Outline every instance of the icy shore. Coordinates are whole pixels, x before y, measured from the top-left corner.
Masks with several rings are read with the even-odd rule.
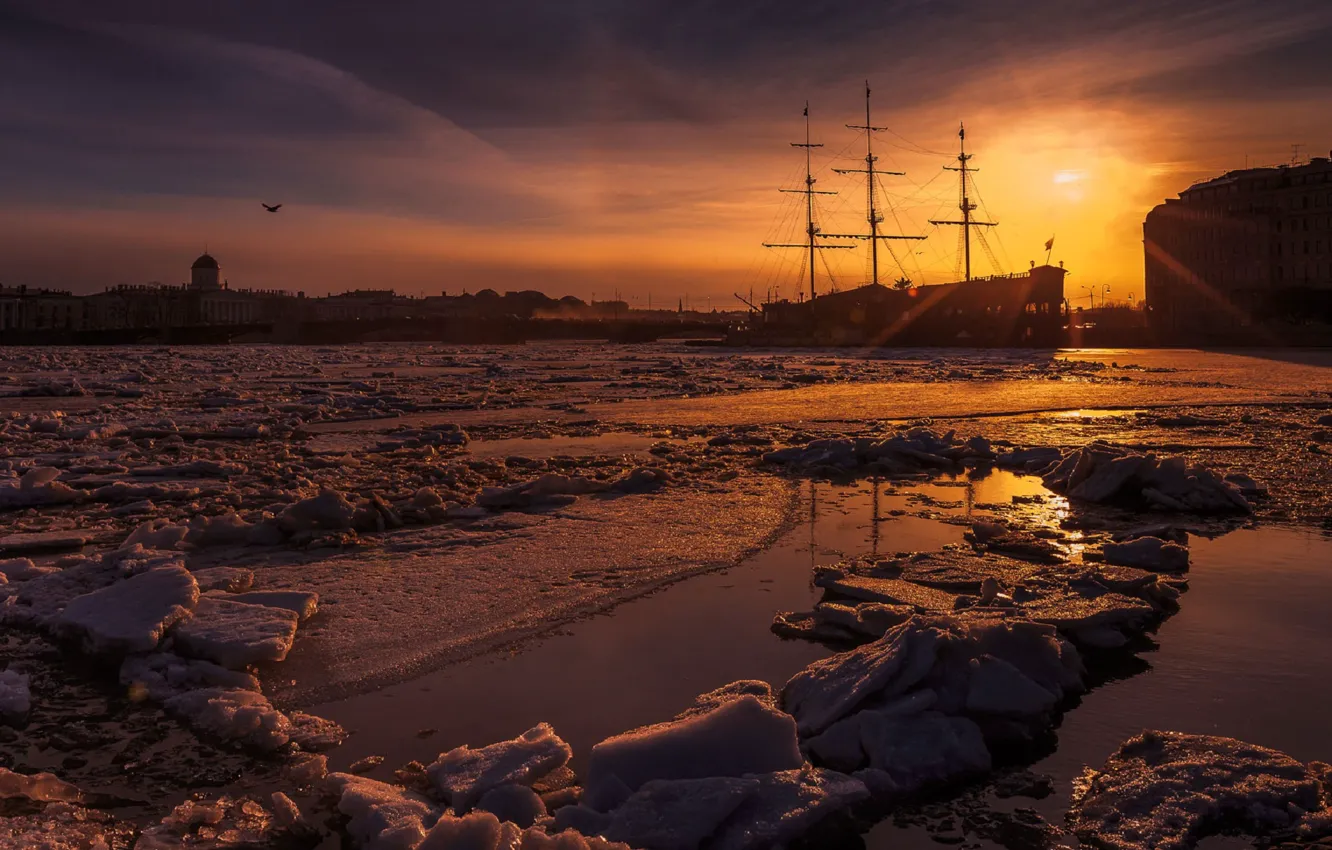
[[[1043,478],[1058,525],[1031,524],[1020,501],[967,525],[967,545],[932,553],[850,558],[813,576],[825,598],[807,612],[779,615],[776,630],[848,651],[795,677],[777,695],[743,687],[658,730],[628,732],[592,749],[584,783],[574,783],[554,729],[505,743],[492,765],[477,747],[387,788],[350,774],[321,787],[372,840],[450,847],[464,835],[495,848],[521,834],[535,847],[563,826],[635,847],[768,846],[789,841],[828,818],[974,778],[1045,732],[1087,683],[1083,670],[1098,654],[1130,651],[1176,608],[1190,560],[1187,535],[1326,504],[1304,496],[1326,463],[1314,394],[1285,406],[1134,411],[1061,420],[1038,413],[959,423],[962,436],[941,424],[851,420],[911,385],[927,406],[944,397],[1005,412],[1117,398],[1219,405],[1254,395],[1175,374],[1025,354],[887,358],[822,355],[701,356],[651,352],[586,361],[534,351],[381,349],[143,351],[122,362],[98,352],[17,352],[0,382],[10,407],[0,419],[0,585],[5,630],[45,634],[73,665],[104,666],[103,683],[178,717],[205,740],[240,745],[293,776],[283,798],[196,802],[140,842],[155,847],[246,818],[241,834],[289,836],[330,804],[299,790],[323,773],[319,753],[341,733],[289,707],[316,694],[373,687],[595,611],[679,577],[732,564],[782,527],[795,480],[879,477],[908,487],[1000,466]],[[0,721],[18,723],[50,698],[49,653],[0,671]],[[104,825],[98,812],[58,800],[48,819],[78,836],[104,827],[109,847],[144,823]],[[658,750],[689,751],[699,769],[685,776]],[[612,428],[633,450],[601,450]],[[535,768],[522,756],[528,744],[545,748]],[[573,457],[560,447],[579,438],[591,448]],[[473,450],[501,441],[517,446],[502,453]],[[919,519],[933,513],[921,487]]]

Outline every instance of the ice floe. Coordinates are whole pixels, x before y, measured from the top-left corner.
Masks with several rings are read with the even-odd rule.
[[[1042,475],[1047,487],[1076,501],[1121,504],[1153,510],[1213,514],[1251,513],[1254,509],[1240,488],[1205,467],[1190,464],[1182,457],[1159,458],[1102,442],[1098,442],[1069,452]]]
[[[763,455],[763,460],[767,463],[808,473],[842,475],[849,473],[874,474],[889,476],[918,473],[923,470],[946,470],[960,468],[964,462],[974,460],[992,460],[995,455],[988,441],[979,436],[966,441],[959,440],[953,430],[939,435],[926,428],[914,428],[885,439],[861,438],[857,439],[833,438],[811,440],[807,443],[776,450]]]
[[[283,661],[291,649],[299,620],[298,613],[283,607],[272,607],[266,604],[253,604],[213,595],[206,595],[199,599],[190,617],[175,628],[172,633],[176,648],[181,654],[213,661],[229,669],[240,670],[260,663]]]
[[[876,641],[814,663],[790,679],[781,691],[781,705],[797,719],[803,745],[817,763],[848,772],[864,768],[886,772],[888,777],[871,774],[870,785],[905,794],[986,771],[990,764],[990,746],[1023,742],[1049,726],[1058,703],[1082,690],[1082,663],[1075,649],[1050,626],[1031,622],[994,620],[964,621],[948,617],[914,616]]]
[[[191,573],[179,564],[155,568],[70,600],[59,617],[56,628],[59,633],[79,639],[88,652],[125,654],[155,650],[168,629],[189,616],[199,597],[198,587]]]
[[[622,785],[633,792],[652,780],[677,780],[716,777],[735,777],[797,768],[804,762],[798,747],[795,721],[788,715],[765,704],[759,697],[747,694],[722,702],[715,708],[677,720],[629,732],[600,742],[591,750],[587,771],[587,793],[594,797],[603,793],[606,784]]]
[[[1076,643],[1102,648],[1123,645],[1177,608],[1178,589],[1161,577],[1140,569],[1093,563],[1039,565],[991,554],[977,554],[954,549],[874,561],[849,561],[815,570],[814,584],[826,590],[824,598],[810,613],[778,612],[772,629],[783,636],[837,642],[859,642],[880,637],[914,613],[937,615],[975,623],[991,620],[1029,621],[1053,626]]]
[[[1089,770],[1076,785],[1068,820],[1074,833],[1085,842],[1111,850],[1187,850],[1205,836],[1223,831],[1238,831],[1257,836],[1272,836],[1306,825],[1307,837],[1316,838],[1331,831],[1332,824],[1324,816],[1332,789],[1325,785],[1326,767],[1304,764],[1284,753],[1229,738],[1149,730],[1125,742],[1100,770]]]
[[[1177,543],[1165,541],[1150,535],[1123,542],[1109,542],[1104,545],[1102,551],[1106,562],[1113,565],[1127,566],[1157,572],[1177,573],[1187,571],[1189,567],[1190,559],[1188,548]]]
[[[348,834],[365,850],[415,850],[441,815],[441,811],[428,801],[402,788],[375,780],[344,773],[332,773],[324,780],[325,784],[338,797],[337,810],[349,819],[346,828]]]
[[[47,506],[71,503],[89,495],[84,491],[75,489],[57,480],[61,474],[61,470],[50,467],[35,467],[24,472],[16,485],[0,486],[0,509],[11,510],[21,508]]]
[[[540,724],[516,739],[476,749],[464,746],[441,754],[426,772],[432,787],[459,813],[466,813],[487,792],[502,785],[513,784],[529,785],[552,771],[564,766],[572,756],[572,751],[548,724]]]

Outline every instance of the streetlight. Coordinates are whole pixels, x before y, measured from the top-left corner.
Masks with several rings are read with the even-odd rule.
[[[1105,294],[1109,292],[1110,288],[1108,284],[1103,286],[1102,291],[1102,308],[1105,309],[1106,303]]]
[[[1088,292],[1089,302],[1089,309],[1094,309],[1095,306],[1094,301],[1095,291],[1092,286],[1085,285],[1081,287]]]

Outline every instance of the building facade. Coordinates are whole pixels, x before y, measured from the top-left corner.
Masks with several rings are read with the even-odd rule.
[[[1195,185],[1153,209],[1144,222],[1145,292],[1150,324],[1164,338],[1225,334],[1271,321],[1327,321],[1332,307],[1332,158],[1318,157],[1306,164],[1235,171]]]
[[[35,331],[73,329],[80,328],[84,322],[84,300],[65,291],[31,288],[25,286],[11,287],[0,286],[0,331]]]
[[[209,326],[235,327],[305,318],[307,299],[279,290],[232,289],[221,277],[220,263],[207,253],[193,263],[189,282],[178,285],[118,285],[88,296],[76,296],[68,292],[19,286],[0,286],[0,331],[25,332],[65,332],[147,330]]]

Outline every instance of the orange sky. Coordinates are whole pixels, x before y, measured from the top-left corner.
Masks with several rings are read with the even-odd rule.
[[[241,39],[121,25],[69,30],[102,38],[129,57],[147,53],[223,69],[215,113],[183,117],[164,94],[142,106],[89,117],[49,91],[9,106],[10,116],[50,143],[9,139],[10,190],[0,192],[0,281],[91,290],[119,283],[184,281],[192,258],[207,246],[233,285],[324,292],[360,286],[419,292],[528,288],[602,298],[616,291],[637,304],[674,302],[681,295],[730,307],[735,290],[793,295],[800,282],[801,252],[762,248],[762,241],[800,241],[800,198],[775,191],[799,185],[802,102],[811,100],[819,188],[840,193],[820,200],[825,231],[863,228],[864,185],[829,168],[856,167],[864,139],[842,125],[862,120],[864,70],[874,88],[875,122],[893,129],[876,137],[881,167],[908,173],[881,184],[891,204],[884,230],[929,234],[924,244],[900,243],[881,255],[881,276],[930,283],[955,279],[957,228],[931,228],[927,219],[956,217],[956,176],[940,171],[956,153],[956,123],[965,119],[983,214],[1001,223],[989,239],[1003,272],[1024,269],[1053,234],[1053,260],[1066,262],[1073,303],[1109,285],[1111,300],[1141,297],[1141,221],[1150,207],[1199,179],[1231,168],[1289,160],[1292,141],[1319,155],[1332,145],[1325,75],[1300,86],[1207,85],[1209,69],[1264,57],[1332,24],[1332,12],[1316,4],[1292,3],[1279,15],[1268,5],[1229,3],[1167,27],[1129,23],[1100,37],[1032,51],[995,40],[972,68],[952,69],[941,83],[927,49],[886,52],[855,73],[810,65],[750,89],[687,75],[636,53],[626,67],[651,81],[650,94],[604,75],[582,96],[601,110],[576,121],[461,122],[328,60]],[[826,251],[818,287],[857,285],[867,279],[866,251]],[[700,103],[700,115],[612,114],[626,99]],[[289,126],[272,126],[286,112],[317,102],[328,109]],[[995,271],[980,245],[973,246],[973,272]],[[259,200],[286,204],[277,216],[263,213]]]

